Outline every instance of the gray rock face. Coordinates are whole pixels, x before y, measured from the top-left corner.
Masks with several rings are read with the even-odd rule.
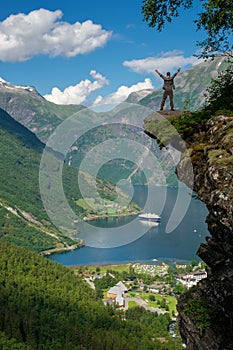
[[[207,279],[200,281],[197,287],[190,290],[180,298],[178,305],[179,316],[178,320],[181,333],[190,350],[208,350],[223,349],[228,350],[233,349],[233,238],[233,116],[220,115],[211,119],[207,124],[205,132],[199,132],[188,146],[188,150],[182,157],[179,167],[183,171],[178,171],[179,175],[185,172],[188,153],[192,161],[194,173],[194,189],[198,194],[201,200],[205,202],[210,213],[207,218],[208,228],[211,236],[206,238],[206,242],[199,247],[197,254],[207,265]],[[179,179],[189,185],[187,177]]]

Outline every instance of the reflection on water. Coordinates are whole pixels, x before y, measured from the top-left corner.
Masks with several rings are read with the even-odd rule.
[[[156,227],[160,224],[157,222],[155,222],[147,220],[140,220],[140,222],[141,224],[146,226],[150,228],[155,227]]]

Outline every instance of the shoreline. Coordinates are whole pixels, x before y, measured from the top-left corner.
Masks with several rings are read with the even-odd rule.
[[[169,261],[165,261],[160,258],[156,259],[154,259],[143,261],[137,261],[114,263],[93,264],[78,265],[66,266],[68,268],[74,270],[81,268],[92,269],[99,267],[101,269],[109,269],[118,268],[116,269],[123,268],[129,268],[130,266],[137,265],[149,265],[158,266],[158,264],[164,264],[170,266],[175,265],[173,264],[187,265],[191,264],[191,260],[187,260],[169,259]]]
[[[88,268],[94,268],[98,267],[102,268],[117,267],[129,267],[135,264],[134,262],[131,262],[127,263],[122,263],[116,264],[118,263],[108,264],[94,264],[86,265],[82,265],[66,266],[70,269],[77,269],[81,267]]]
[[[53,254],[67,252],[82,248],[83,246],[84,248],[85,244],[83,240],[82,242],[75,244],[71,245],[71,246],[56,248],[49,249],[41,252],[39,254],[46,257],[47,256],[49,256]]]
[[[156,258],[143,260],[137,260],[118,262],[113,262],[93,263],[87,264],[89,263],[84,263],[72,265],[62,265],[70,269],[87,268],[94,268],[98,267],[103,268],[112,267],[131,266],[135,264],[144,265],[156,265],[159,263],[164,263],[167,265],[172,266],[175,264],[179,264],[183,265],[191,263],[192,259],[187,259],[171,258],[167,258],[160,257]]]
[[[102,215],[100,216],[96,215],[92,214],[94,215],[88,217],[88,216],[85,217],[81,220],[86,221],[91,221],[100,219],[111,218],[117,218],[129,216],[134,216],[138,215],[143,211],[137,211],[139,212],[123,213],[114,215],[108,214]]]

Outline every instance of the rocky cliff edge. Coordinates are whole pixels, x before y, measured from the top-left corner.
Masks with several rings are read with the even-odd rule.
[[[206,238],[206,242],[200,245],[197,254],[207,265],[207,278],[200,281],[198,285],[181,296],[178,305],[178,320],[180,332],[189,350],[215,350],[220,349],[233,350],[233,119],[232,115],[221,114],[210,119],[202,126],[197,126],[197,130],[193,129],[192,136],[185,139],[187,150],[183,152],[177,170],[180,180],[191,186],[189,179],[187,167],[191,158],[194,175],[194,189],[202,201],[206,204],[209,211],[207,222],[210,235]],[[153,135],[153,130],[144,129],[149,134]]]

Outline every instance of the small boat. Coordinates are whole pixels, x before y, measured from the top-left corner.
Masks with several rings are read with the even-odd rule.
[[[144,220],[159,222],[161,219],[162,218],[158,215],[153,213],[141,213],[143,214],[139,214],[138,217],[139,219]]]

